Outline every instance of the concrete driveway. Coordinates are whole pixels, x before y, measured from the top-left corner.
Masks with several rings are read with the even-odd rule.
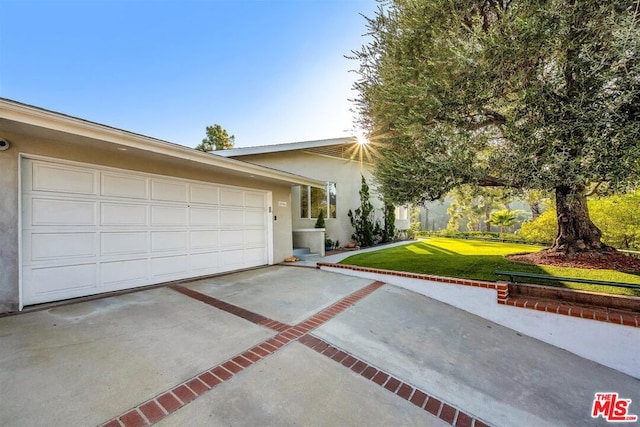
[[[608,425],[604,419],[590,417],[595,392],[618,392],[621,398],[632,399],[629,413],[640,414],[640,381],[429,298],[386,284],[308,268],[276,266],[164,287],[0,318],[0,426],[124,426],[155,424],[166,426],[205,426],[304,425],[315,426],[356,425],[561,426]]]

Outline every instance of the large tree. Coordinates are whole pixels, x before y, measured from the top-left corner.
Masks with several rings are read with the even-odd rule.
[[[585,198],[591,190],[614,192],[637,186],[640,180],[640,0],[579,1],[575,0],[396,0],[382,2],[375,17],[367,19],[371,41],[353,55],[360,62],[357,103],[363,125],[374,143],[380,144],[376,175],[385,195],[395,202],[422,202],[439,198],[462,184],[552,191],[555,195],[559,230],[551,251],[566,254],[610,249],[601,243],[601,231],[591,222]]]
[[[215,126],[206,126],[206,133],[207,137],[203,139],[201,143],[194,148],[197,150],[207,152],[215,150],[219,150],[232,149],[234,146],[235,135],[229,135],[227,131],[218,124],[213,125]]]

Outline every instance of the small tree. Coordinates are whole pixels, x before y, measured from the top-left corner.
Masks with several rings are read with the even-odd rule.
[[[383,211],[384,215],[384,227],[382,231],[382,243],[386,243],[392,241],[395,235],[395,205],[385,199]]]
[[[496,211],[492,213],[489,220],[492,224],[500,227],[500,232],[502,235],[505,231],[505,228],[513,225],[516,220],[516,212],[507,209],[499,211]]]
[[[235,135],[230,136],[226,130],[222,128],[218,123],[213,126],[206,126],[206,132],[207,138],[204,138],[200,144],[195,147],[196,150],[207,152],[215,150],[219,150],[232,149],[234,146]]]
[[[359,192],[360,198],[360,207],[353,211],[349,210],[348,214],[351,224],[355,230],[352,237],[359,245],[365,247],[374,245],[374,223],[373,216],[374,208],[370,201],[369,187],[363,175],[361,175],[361,188]]]
[[[421,227],[420,218],[420,209],[415,205],[411,207],[410,216],[410,226],[408,236],[411,239],[415,239]]]
[[[324,214],[322,210],[320,210],[317,220],[315,224],[315,228],[325,228],[325,223]]]

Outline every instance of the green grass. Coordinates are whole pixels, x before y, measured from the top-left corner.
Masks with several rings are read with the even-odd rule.
[[[342,261],[342,264],[451,277],[492,281],[501,280],[495,274],[495,270],[502,270],[543,274],[552,276],[590,279],[625,283],[640,284],[640,275],[629,274],[611,270],[597,270],[521,264],[506,259],[504,255],[542,250],[542,246],[474,240],[462,240],[442,238],[431,238],[422,241],[405,245],[354,255]],[[640,296],[640,290],[566,282],[549,282],[543,284],[605,293]]]

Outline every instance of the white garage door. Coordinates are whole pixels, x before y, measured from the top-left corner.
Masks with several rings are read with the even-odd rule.
[[[271,195],[267,192],[86,165],[58,163],[53,161],[22,159],[22,304],[27,305],[100,293],[268,264],[271,252],[268,213]]]

